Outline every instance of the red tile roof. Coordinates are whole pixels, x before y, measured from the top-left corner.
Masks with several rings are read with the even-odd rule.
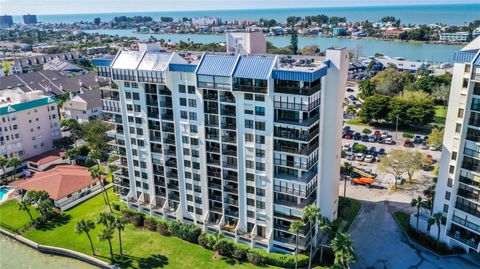
[[[65,152],[58,150],[52,150],[32,157],[27,160],[29,162],[35,164],[39,166],[49,163],[62,158],[65,154]]]
[[[75,165],[58,165],[53,168],[42,172],[36,172],[33,177],[25,180],[19,180],[11,183],[10,185],[25,190],[42,190],[47,191],[50,197],[55,200],[58,200],[68,195],[78,191],[96,182],[98,180],[93,180],[90,175],[90,173],[87,168]]]

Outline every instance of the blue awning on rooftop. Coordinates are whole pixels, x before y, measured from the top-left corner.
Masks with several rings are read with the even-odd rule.
[[[238,57],[229,55],[218,55],[206,54],[203,58],[199,65],[196,73],[199,75],[203,75],[220,76],[229,77],[232,73],[235,67]]]
[[[250,56],[242,56],[239,61],[233,75],[235,77],[242,78],[246,78],[267,80],[270,76],[270,75],[275,59],[274,57]]]
[[[319,79],[327,74],[327,70],[328,68],[329,67],[325,66],[323,67],[318,69],[312,72],[301,71],[291,70],[273,70],[272,77],[275,79],[283,80],[300,81],[312,82]]]
[[[176,72],[182,72],[193,73],[197,67],[197,65],[191,64],[170,64],[169,67],[169,71]]]
[[[454,53],[454,62],[457,63],[467,63],[471,62],[474,58],[476,54],[476,52],[468,52],[458,51]]]

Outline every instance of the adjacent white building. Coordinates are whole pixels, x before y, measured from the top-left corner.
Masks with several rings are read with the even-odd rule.
[[[109,66],[99,67],[99,76],[110,77],[119,88],[103,90],[103,108],[105,115],[117,127],[108,134],[114,139],[111,143],[119,157],[119,171],[115,173],[115,190],[130,208],[166,219],[183,221],[196,224],[205,231],[213,232],[221,230],[227,238],[254,247],[291,253],[295,248],[294,235],[288,231],[291,222],[300,218],[305,205],[316,203],[322,214],[332,220],[337,218],[342,118],[342,106],[349,62],[347,49],[327,49],[325,57],[303,57],[276,55],[241,55],[200,53],[200,60],[195,61],[195,52],[183,54],[164,52],[157,48],[144,46],[140,51],[120,51]],[[308,233],[303,233],[300,240],[300,248],[305,249],[309,246]]]
[[[469,251],[480,252],[480,113],[480,36],[460,51],[455,53],[452,83],[448,108],[443,147],[433,212],[442,212],[446,217],[446,224],[441,226],[441,239],[450,246],[459,246]],[[436,225],[432,225],[431,233],[435,238],[437,234]]]
[[[262,32],[232,32],[226,34],[227,43],[227,52],[230,53],[246,55],[253,54],[264,54],[267,52],[266,45],[266,41],[265,37]]]
[[[469,33],[467,32],[456,32],[454,33],[440,33],[439,38],[440,41],[451,42],[465,42],[469,41]],[[472,37],[474,38],[479,36],[480,33],[473,33]]]

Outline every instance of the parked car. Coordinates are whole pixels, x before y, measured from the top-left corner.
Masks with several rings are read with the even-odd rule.
[[[364,161],[365,156],[364,154],[359,152],[359,154],[358,152],[355,156],[355,159],[358,161]]]
[[[385,149],[384,148],[380,148],[378,151],[378,155],[382,156],[386,155]]]
[[[342,150],[347,151],[351,150],[350,149],[350,144],[349,143],[345,143],[342,147]]]
[[[373,155],[377,154],[376,153],[376,147],[372,146],[368,151],[368,154]]]
[[[377,137],[372,135],[372,136],[369,137],[369,142],[373,143],[377,141]]]
[[[386,144],[390,144],[388,145],[393,144],[393,142],[392,138],[388,137],[384,139],[384,143]]]
[[[346,139],[352,139],[352,138],[351,134],[348,133],[344,135],[343,138]]]
[[[353,135],[353,139],[356,140],[360,140],[361,138],[361,134],[358,132],[357,132]]]
[[[61,129],[62,132],[68,131],[72,128],[69,126],[62,126]]]
[[[347,152],[346,153],[346,159],[351,161],[354,160],[354,156],[353,152],[349,151]]]
[[[381,137],[381,132],[378,130],[376,130],[373,135],[378,138],[379,137]]]
[[[369,163],[373,162],[374,158],[374,156],[369,154],[368,156],[367,154],[364,160],[364,161]]]
[[[409,148],[414,147],[414,146],[413,142],[408,139],[404,142],[404,145],[402,146]]]
[[[364,142],[368,142],[369,140],[369,139],[368,135],[365,135],[361,136],[361,141]]]
[[[420,147],[422,150],[428,150],[429,148],[429,147],[426,141],[423,141],[423,142]]]
[[[368,189],[370,186],[370,185],[374,183],[374,179],[370,177],[362,177],[358,178],[353,178],[351,182],[353,185],[357,185],[357,184],[361,185],[365,185]]]
[[[377,138],[377,143],[381,143],[380,144],[384,143],[384,138],[382,138],[381,136]]]
[[[416,144],[421,144],[423,141],[423,139],[418,135],[414,137],[413,143]]]
[[[353,92],[355,91],[351,88],[347,88],[346,91],[349,92]]]

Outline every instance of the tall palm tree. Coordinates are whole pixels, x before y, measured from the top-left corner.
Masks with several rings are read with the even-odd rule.
[[[114,231],[113,229],[109,227],[104,227],[106,228],[103,228],[98,236],[98,238],[101,242],[106,241],[108,242],[111,259],[112,263],[114,260],[113,251],[112,247],[112,243],[111,240],[113,239],[113,235]]]
[[[411,204],[412,207],[416,207],[417,209],[416,229],[418,231],[419,224],[420,210],[421,207],[423,203],[423,198],[421,196],[417,196],[419,197],[415,199],[415,198],[412,199]]]
[[[436,212],[438,213],[433,214],[433,219],[432,217],[429,221],[429,223],[438,225],[437,226],[437,242],[436,244],[437,250],[439,249],[440,239],[441,225],[445,218],[441,212]]]
[[[298,267],[297,257],[298,253],[298,248],[299,234],[304,231],[304,223],[298,220],[295,220],[290,224],[289,231],[295,234],[296,236],[295,245],[296,243],[295,254],[295,269],[299,268]]]
[[[101,224],[108,228],[111,228],[115,220],[115,218],[111,213],[105,212],[101,212],[97,218],[97,224]]]
[[[320,262],[324,261],[323,260],[323,246],[322,242],[323,236],[324,234],[329,232],[332,229],[331,222],[327,217],[320,217],[318,221],[318,228],[320,232]]]
[[[305,223],[309,222],[310,231],[309,232],[310,244],[309,263],[308,268],[310,269],[311,268],[311,264],[313,252],[313,235],[315,222],[320,216],[320,211],[315,204],[313,204],[306,206],[303,210],[303,214],[302,218]]]
[[[75,232],[79,234],[85,233],[87,236],[90,243],[91,248],[92,252],[92,255],[95,256],[95,251],[91,237],[89,232],[95,228],[95,224],[94,221],[90,220],[82,219],[78,221],[75,226]]]
[[[8,180],[7,181],[7,176],[6,174],[7,170],[7,166],[9,161],[5,156],[1,155],[0,156],[0,167],[2,170],[2,178],[3,176],[5,180],[4,184],[6,184]]]
[[[14,168],[11,180],[13,181],[15,179],[16,173],[17,168],[22,164],[22,160],[21,159],[17,157],[12,157],[14,158],[9,159],[8,164],[8,166],[13,166]]]
[[[33,222],[34,220],[30,211],[30,208],[32,204],[30,199],[23,199],[19,202],[18,203],[18,210],[25,211],[29,216],[31,221]]]
[[[352,241],[347,233],[337,233],[334,239],[332,240],[331,245],[335,257],[334,262],[334,268],[338,268],[347,269],[349,263],[352,263],[356,261],[355,255],[355,251],[352,244]]]
[[[78,149],[77,148],[73,148],[68,150],[65,152],[65,157],[69,159],[69,163],[72,164],[72,160],[74,160],[77,156],[79,153]]]
[[[114,218],[112,225],[112,227],[116,228],[118,231],[119,241],[120,255],[123,256],[122,238],[121,235],[122,231],[124,230],[126,225],[128,224],[128,220],[126,217],[122,216]]]
[[[93,179],[98,179],[100,183],[103,194],[105,204],[107,204],[110,210],[110,212],[113,212],[108,195],[108,194],[105,187],[104,182],[102,178],[102,173],[99,167],[93,167],[91,168],[90,169],[90,174]]]
[[[95,162],[96,164],[98,169],[100,169],[100,162],[101,156],[102,156],[100,151],[96,149],[91,149],[87,156],[87,158]]]

